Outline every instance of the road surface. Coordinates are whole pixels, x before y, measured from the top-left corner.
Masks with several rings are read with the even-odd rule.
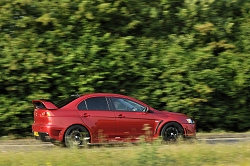
[[[35,150],[39,149],[40,150],[45,150],[57,147],[48,142],[42,142],[38,140],[32,139],[20,139],[18,140],[0,140],[0,152],[16,151]],[[220,134],[220,136],[199,137],[197,138],[198,140],[198,142],[204,142],[210,144],[223,143],[225,144],[250,141],[250,135],[234,137],[234,136],[227,137],[223,136],[223,138]]]

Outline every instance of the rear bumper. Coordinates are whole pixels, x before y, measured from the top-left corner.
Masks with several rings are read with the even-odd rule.
[[[33,135],[36,137],[34,138],[42,141],[47,142],[48,142],[52,140],[56,140],[61,141],[63,140],[63,132],[64,132],[62,128],[57,126],[46,125],[42,125],[34,124],[32,125],[32,129]]]
[[[50,142],[54,140],[54,139],[51,138],[48,133],[38,132],[33,132],[33,134],[36,140],[40,140],[44,142]]]

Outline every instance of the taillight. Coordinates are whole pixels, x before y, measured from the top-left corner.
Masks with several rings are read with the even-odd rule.
[[[41,116],[48,117],[54,116],[54,114],[53,113],[49,111],[46,111],[42,113]]]

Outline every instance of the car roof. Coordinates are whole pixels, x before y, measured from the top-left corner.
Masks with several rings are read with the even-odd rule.
[[[96,96],[105,96],[116,97],[120,96],[121,97],[125,97],[132,98],[130,97],[125,95],[113,93],[89,93],[87,94],[83,94],[80,96],[87,96],[85,97]]]

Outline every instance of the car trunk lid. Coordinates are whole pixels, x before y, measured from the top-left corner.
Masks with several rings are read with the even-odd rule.
[[[32,102],[34,106],[34,123],[45,124],[51,123],[50,122],[49,117],[53,117],[54,116],[53,111],[58,110],[58,107],[56,105],[49,101],[43,100],[33,100]]]

